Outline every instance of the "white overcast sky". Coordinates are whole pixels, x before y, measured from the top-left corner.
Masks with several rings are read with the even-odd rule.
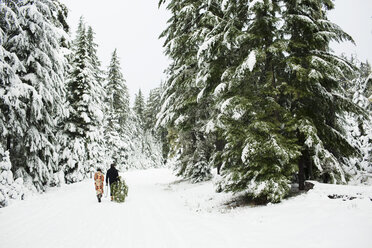
[[[141,88],[142,92],[147,96],[150,90],[158,86],[165,77],[163,73],[168,64],[168,60],[163,54],[162,41],[158,39],[159,34],[165,29],[167,20],[169,16],[164,8],[158,9],[158,0],[60,0],[69,8],[69,22],[73,36],[74,35],[80,16],[84,16],[86,23],[92,27],[96,34],[96,42],[99,46],[98,55],[105,70],[108,66],[112,52],[117,48],[121,63],[122,71],[127,83],[132,103],[135,94]],[[356,53],[361,61],[368,59],[372,63],[372,0],[335,0],[336,8],[329,15],[330,20],[337,24],[353,37],[357,45],[355,46],[350,43],[345,43],[341,45],[332,45],[337,55],[343,52],[347,54]]]
[[[91,26],[96,34],[96,42],[98,45],[98,55],[102,63],[104,69],[106,70],[109,64],[111,56],[115,48],[117,48],[121,63],[122,71],[127,84],[132,102],[134,101],[134,95],[140,88],[147,98],[150,90],[160,85],[161,80],[165,78],[163,71],[167,68],[168,62],[167,58],[163,54],[163,41],[158,39],[159,35],[165,28],[168,17],[164,8],[158,9],[158,0],[152,0],[59,0],[69,8],[69,16],[68,21],[74,38],[80,17],[83,16],[87,25]]]

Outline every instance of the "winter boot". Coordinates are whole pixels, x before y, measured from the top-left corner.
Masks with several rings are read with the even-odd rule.
[[[100,194],[97,195],[98,201],[99,202],[101,202],[101,199],[102,195]]]

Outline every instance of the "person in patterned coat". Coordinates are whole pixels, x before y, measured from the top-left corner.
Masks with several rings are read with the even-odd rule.
[[[98,202],[101,202],[101,199],[104,191],[103,186],[104,188],[104,176],[101,169],[99,168],[98,167],[97,171],[94,176],[95,187],[97,195]]]

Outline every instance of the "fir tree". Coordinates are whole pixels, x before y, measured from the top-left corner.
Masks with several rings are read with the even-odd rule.
[[[208,23],[204,24],[199,20],[210,13],[208,11],[208,5],[204,5],[204,1],[170,1],[168,8],[172,14],[168,28],[160,35],[166,38],[165,46],[167,55],[174,61],[168,68],[169,78],[165,85],[165,89],[163,95],[163,104],[159,117],[158,124],[168,129],[171,147],[171,154],[179,156],[177,169],[177,174],[190,179],[195,182],[205,180],[211,177],[208,161],[209,157],[209,152],[206,145],[207,143],[203,130],[204,122],[206,116],[202,116],[208,112],[209,108],[197,108],[197,102],[198,98],[197,95],[201,96],[203,91],[203,85],[202,78],[198,73],[198,63],[197,58],[199,47],[202,43],[205,35],[212,26]],[[162,4],[167,1],[159,1]],[[203,28],[204,25],[210,27]]]
[[[102,102],[102,96],[104,94],[99,76],[98,67],[99,63],[96,59],[95,50],[90,46],[94,43],[88,39],[85,25],[81,17],[74,45],[73,62],[68,85],[68,90],[69,116],[66,121],[65,127],[65,131],[68,137],[63,144],[64,147],[62,164],[66,173],[66,180],[69,182],[75,182],[83,179],[90,170],[97,166],[104,166],[104,154],[103,131],[102,125],[103,121]]]
[[[138,94],[135,95],[135,98],[133,110],[134,110],[137,116],[142,124],[143,125],[144,120],[145,102],[144,97],[142,93],[141,89],[139,89]]]
[[[93,69],[94,78],[97,80],[97,85],[98,83],[97,89],[101,89],[104,79],[104,75],[103,77],[104,72],[100,69],[101,65],[101,63],[97,55],[97,49],[98,45],[94,42],[94,36],[95,34],[91,26],[88,26],[88,29],[86,30],[87,48],[88,57],[89,57],[91,65],[92,65]],[[103,93],[100,100],[104,100],[105,96]]]
[[[1,144],[6,150],[10,150],[12,140],[21,140],[26,129],[25,115],[27,106],[21,101],[18,100],[22,98],[27,98],[27,91],[22,92],[15,89],[24,88],[24,85],[19,76],[25,71],[25,69],[22,63],[12,49],[12,45],[8,41],[16,36],[19,36],[22,30],[19,24],[18,17],[19,8],[16,1],[8,1],[0,3],[0,57],[4,59],[0,59],[0,73],[1,105],[0,118]],[[18,91],[18,94],[13,94]]]
[[[62,46],[62,40],[66,40],[67,35],[63,29],[67,29],[63,21],[65,17],[63,5],[56,1],[44,0],[37,1],[30,0],[21,2],[15,1],[5,1],[15,12],[17,19],[14,23],[11,34],[12,38],[8,37],[5,46],[11,54],[10,59],[14,72],[18,74],[21,83],[13,76],[13,82],[18,81],[17,85],[13,84],[23,96],[12,95],[13,100],[22,102],[17,110],[17,115],[24,118],[22,129],[17,126],[17,135],[10,135],[7,139],[7,146],[11,152],[10,157],[16,177],[24,177],[29,185],[33,185],[39,190],[43,190],[45,186],[50,184],[54,173],[58,172],[58,153],[56,149],[57,145],[55,136],[56,128],[56,121],[66,115],[63,108],[64,94],[64,78],[66,63]],[[16,57],[23,67],[21,73],[17,73],[21,67]],[[11,116],[12,121],[18,119]]]
[[[169,144],[167,138],[167,131],[164,127],[156,125],[157,121],[157,117],[160,111],[161,107],[161,98],[163,91],[163,85],[161,82],[160,87],[154,89],[150,91],[149,97],[146,103],[145,112],[145,123],[144,128],[147,133],[149,133],[161,144],[162,150],[163,159],[166,161],[169,151]]]
[[[217,159],[222,166],[221,171],[223,178],[219,185],[226,191],[244,191],[253,197],[265,201],[278,202],[288,194],[291,175],[296,171],[296,160],[299,155],[299,149],[294,138],[293,123],[290,113],[281,104],[280,92],[283,84],[283,57],[282,40],[278,27],[280,11],[279,1],[258,1],[250,4],[245,1],[238,1],[227,4],[225,14],[230,37],[227,41],[227,56],[232,56],[231,65],[227,66],[222,76],[222,83],[215,90],[219,99],[218,104],[220,113],[217,117],[217,122],[222,130],[222,139],[220,143],[226,142],[224,152],[217,153]],[[235,15],[244,16],[244,22],[234,22]],[[241,13],[240,9],[244,6],[249,9],[247,13]],[[234,50],[233,46],[239,48]]]
[[[372,86],[371,68],[368,62],[360,62],[354,54],[350,59],[346,58],[356,69],[353,73],[348,73],[343,86],[349,99],[351,100],[360,107],[369,112],[369,118],[367,118],[363,115],[352,113],[345,113],[342,116],[346,123],[345,128],[347,132],[347,140],[361,151],[361,156],[355,159],[348,161],[353,167],[347,172],[351,174],[359,181],[366,181],[365,171],[371,171],[372,169],[370,165],[372,160],[372,132],[371,103],[368,99],[371,93],[367,91]]]
[[[160,110],[161,92],[161,88],[154,88],[156,89],[150,90],[149,96],[146,103],[144,114],[144,124],[145,130],[151,131],[155,131],[156,117]]]
[[[119,59],[117,55],[117,49],[113,53],[108,71],[107,86],[106,84],[107,92],[107,101],[110,105],[110,109],[114,112],[113,115],[122,126],[125,123],[129,113],[129,95],[127,87],[121,71],[120,63]]]
[[[106,98],[107,108],[106,113],[107,125],[105,131],[105,139],[107,142],[107,153],[109,153],[112,161],[115,161],[117,165],[123,166],[127,163],[128,151],[127,143],[125,139],[128,125],[127,124],[129,117],[129,96],[126,84],[121,71],[119,59],[117,55],[117,51],[116,48],[112,55],[111,61],[108,70],[108,75],[106,89]]]
[[[361,113],[360,109],[343,96],[340,82],[345,76],[344,72],[352,70],[349,64],[344,60],[332,54],[329,48],[330,41],[340,42],[346,40],[353,41],[351,37],[326,18],[327,11],[331,10],[335,5],[329,0],[319,1],[311,1],[301,2],[289,0],[285,2],[285,10],[283,17],[285,24],[284,28],[285,34],[289,36],[286,62],[288,66],[285,70],[288,72],[287,79],[288,87],[286,91],[290,103],[289,108],[298,123],[298,133],[297,138],[302,149],[302,153],[299,163],[300,188],[303,188],[303,182],[306,178],[319,179],[325,182],[345,183],[348,176],[345,170],[347,166],[344,159],[356,154],[356,149],[346,139],[343,124],[339,117],[345,111]]]
[[[97,53],[97,49],[98,45],[95,43],[94,38],[95,34],[93,30],[89,25],[86,35],[87,43],[87,51],[88,55],[92,68],[93,76],[94,80],[92,82],[93,86],[91,91],[92,101],[91,105],[90,110],[95,119],[93,129],[92,127],[88,136],[88,154],[90,171],[95,170],[96,166],[102,167],[106,166],[106,152],[105,154],[106,146],[104,136],[104,127],[103,125],[105,116],[103,112],[104,110],[105,95],[105,91],[103,87],[104,76],[104,72],[100,69],[101,63],[98,57]]]

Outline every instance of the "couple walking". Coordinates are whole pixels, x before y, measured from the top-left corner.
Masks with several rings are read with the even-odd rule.
[[[97,195],[98,202],[101,202],[101,200],[104,190],[103,188],[104,184],[104,174],[103,174],[101,169],[99,168],[98,167],[97,171],[94,176],[95,186],[96,191]],[[110,186],[110,189],[111,201],[113,201],[112,188],[112,184],[115,182],[119,181],[119,176],[118,171],[115,167],[115,164],[111,164],[111,168],[107,171],[106,176],[106,186],[107,186],[109,182]]]

